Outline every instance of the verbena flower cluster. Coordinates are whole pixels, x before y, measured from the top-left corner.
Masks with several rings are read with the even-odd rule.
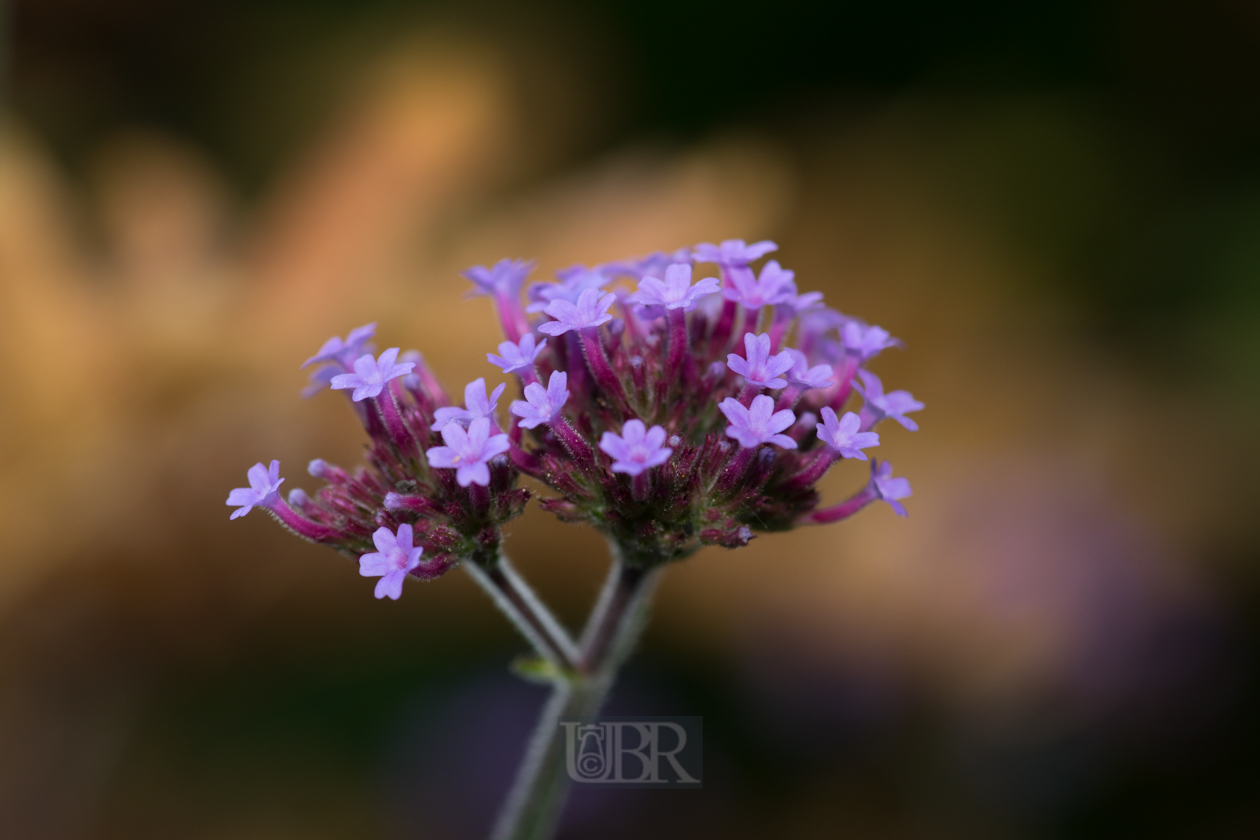
[[[909,481],[893,476],[890,464],[870,459],[869,477],[854,496],[823,508],[814,484],[840,459],[862,460],[881,442],[875,429],[885,418],[917,430],[909,414],[924,407],[906,391],[888,391],[866,365],[897,341],[886,331],[823,305],[821,293],[798,293],[794,273],[771,259],[756,269],[753,264],[778,247],[773,242],[728,241],[591,267],[576,266],[557,272],[557,281],[526,284],[535,264],[514,259],[465,271],[474,295],[492,297],[506,338],[486,359],[505,375],[514,374],[524,398],[499,411],[504,382],[489,390],[484,377],[466,385],[462,407],[454,404],[418,352],[372,354],[373,323],[329,340],[303,366],[314,366],[306,396],[327,388],[346,392],[371,441],[365,463],[351,471],[315,459],[308,472],[325,483],[312,495],[298,489],[281,498],[278,462],[249,469],[250,487],[231,491],[232,519],[261,506],[298,535],[359,558],[363,576],[379,577],[376,596],[398,598],[404,576],[432,580],[461,562],[496,563],[504,523],[521,513],[531,493],[517,484],[522,473],[553,491],[540,504],[566,522],[586,522],[611,537],[629,564],[654,565],[681,558],[703,545],[744,546],[755,533],[837,521],[880,499],[904,517]],[[863,400],[858,412],[844,410],[855,393]],[[698,267],[711,267],[719,275],[696,278]]]

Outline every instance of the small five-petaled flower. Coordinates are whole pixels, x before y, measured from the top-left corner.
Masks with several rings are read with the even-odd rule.
[[[360,574],[365,577],[381,577],[375,588],[375,597],[379,599],[387,597],[395,601],[400,597],[404,580],[409,572],[419,566],[423,548],[419,546],[413,546],[413,530],[411,525],[405,523],[398,526],[396,534],[386,527],[381,527],[372,535],[377,552],[360,555]]]

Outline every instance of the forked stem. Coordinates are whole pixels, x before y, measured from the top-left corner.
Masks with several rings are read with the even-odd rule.
[[[491,836],[493,840],[549,840],[556,830],[570,786],[566,765],[565,743],[560,724],[563,719],[593,717],[599,713],[622,665],[631,653],[646,622],[652,595],[664,569],[627,565],[616,555],[608,578],[580,639],[576,670],[566,679],[557,680],[533,733],[524,760]]]

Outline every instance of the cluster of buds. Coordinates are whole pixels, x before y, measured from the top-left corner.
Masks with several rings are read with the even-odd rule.
[[[296,534],[359,558],[362,574],[379,578],[377,597],[398,597],[405,576],[431,580],[463,561],[494,568],[505,522],[522,512],[530,493],[516,484],[522,472],[555,492],[540,504],[566,522],[586,522],[609,536],[627,565],[649,567],[684,557],[702,545],[743,546],[758,532],[838,521],[881,499],[904,517],[909,482],[892,476],[891,465],[871,459],[869,476],[856,495],[824,508],[814,485],[840,459],[868,460],[864,450],[880,445],[876,427],[887,418],[913,431],[911,413],[924,407],[906,391],[887,391],[866,365],[883,350],[900,344],[885,331],[823,305],[821,293],[799,293],[793,273],[772,260],[753,268],[776,245],[733,240],[592,267],[576,266],[557,272],[557,281],[525,284],[535,265],[511,259],[465,272],[474,296],[492,296],[507,339],[486,359],[504,374],[514,374],[524,398],[498,412],[505,383],[488,392],[484,378],[465,386],[463,407],[453,405],[419,353],[391,349],[372,355],[373,324],[329,340],[305,365],[315,367],[307,395],[328,388],[345,391],[371,439],[366,464],[350,472],[316,459],[308,470],[325,485],[312,495],[297,489],[281,499],[278,463],[249,470],[250,487],[231,491],[234,518],[262,506]],[[718,276],[694,280],[697,267],[712,266]],[[844,410],[856,391],[863,404],[857,412]]]

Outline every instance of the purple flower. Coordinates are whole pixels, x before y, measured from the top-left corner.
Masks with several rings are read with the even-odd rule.
[[[279,478],[279,460],[273,460],[267,468],[260,461],[247,471],[250,487],[232,489],[225,504],[241,506],[231,514],[230,519],[235,519],[249,513],[254,506],[269,507],[279,499],[279,487],[285,479]]]
[[[778,377],[792,369],[794,363],[791,354],[786,350],[770,357],[771,342],[769,334],[765,333],[755,336],[751,333],[746,333],[744,337],[746,352],[746,359],[735,354],[728,354],[728,368],[742,376],[751,384],[774,389],[784,388],[788,381]]]
[[[777,245],[770,241],[762,241],[748,245],[742,239],[724,240],[719,246],[708,243],[700,243],[692,249],[693,259],[697,262],[710,262],[728,266],[743,266],[777,249]]]
[[[821,411],[824,422],[817,424],[816,428],[819,439],[838,451],[842,457],[867,461],[867,457],[860,449],[879,446],[878,433],[859,431],[861,424],[860,418],[854,412],[847,412],[838,421],[835,411],[829,407],[823,407]]]
[[[834,372],[831,365],[823,364],[810,367],[806,355],[799,350],[789,349],[784,352],[790,353],[793,363],[787,375],[790,382],[799,386],[804,390],[816,388],[825,388],[833,384]]]
[[[422,383],[420,376],[414,372],[414,369],[424,364],[424,359],[422,354],[416,350],[409,350],[401,353],[400,358],[402,363],[411,363],[413,366],[413,371],[405,375],[402,379],[402,384],[407,388],[411,390],[420,390]]]
[[[563,371],[554,371],[551,375],[546,390],[537,381],[526,386],[524,390],[525,401],[514,401],[510,407],[510,412],[522,418],[519,424],[523,428],[532,429],[541,424],[552,422],[558,415],[570,396],[567,386],[567,373]]]
[[[770,443],[786,449],[796,449],[798,444],[791,437],[779,433],[792,426],[795,421],[795,414],[789,408],[774,413],[775,401],[770,396],[758,395],[752,402],[751,407],[746,407],[734,398],[727,398],[718,406],[731,423],[726,429],[726,435],[737,440],[743,448],[754,448],[765,443]]]
[[[630,303],[667,309],[682,309],[687,312],[696,308],[698,298],[720,292],[719,281],[715,278],[705,278],[691,286],[692,268],[689,264],[678,263],[666,267],[663,280],[650,276],[642,278],[638,284],[638,290],[626,299]]]
[[[557,336],[572,330],[580,330],[590,327],[597,327],[612,320],[613,316],[607,313],[608,308],[616,301],[616,295],[610,293],[602,296],[598,288],[588,288],[582,292],[575,304],[565,300],[555,300],[548,304],[544,311],[557,320],[539,325],[539,330],[549,335]]]
[[[441,431],[448,423],[457,422],[466,427],[472,422],[483,417],[493,421],[498,400],[507,385],[502,382],[488,397],[484,378],[479,378],[465,385],[465,409],[454,406],[438,408],[434,413],[433,431]]]
[[[364,354],[354,361],[354,373],[336,375],[331,380],[331,386],[334,390],[355,388],[352,398],[355,403],[366,398],[378,396],[388,381],[394,378],[409,374],[416,365],[412,362],[396,363],[399,348],[390,348],[383,352],[377,360],[370,354]]]
[[[371,323],[351,331],[345,340],[335,336],[327,340],[315,355],[305,361],[301,367],[303,369],[313,364],[321,365],[310,374],[308,386],[302,391],[302,398],[309,398],[325,388],[337,374],[349,372],[355,359],[367,349],[371,349],[368,343],[375,333],[376,323]]]
[[[794,302],[798,298],[794,281],[794,272],[782,269],[777,261],[771,260],[764,265],[759,276],[755,280],[751,269],[729,273],[732,286],[723,289],[723,294],[727,299],[735,301],[750,309],[756,309],[766,305]]]
[[[613,458],[612,472],[637,476],[646,470],[666,462],[674,450],[664,445],[667,434],[663,426],[657,425],[647,429],[642,421],[633,418],[625,423],[620,436],[608,431],[603,433],[599,448]]]
[[[362,354],[364,345],[373,337],[376,329],[376,323],[371,323],[352,330],[344,341],[336,336],[328,339],[315,355],[306,360],[302,365],[302,369],[317,363],[336,363],[348,369],[355,359]]]
[[[375,588],[375,597],[379,599],[387,597],[395,601],[400,597],[404,580],[408,572],[419,566],[423,548],[418,546],[413,547],[413,532],[410,524],[400,524],[396,535],[386,527],[380,527],[373,535],[373,541],[378,551],[360,556],[360,575],[366,577],[381,577]]]
[[[886,461],[880,463],[872,462],[871,487],[879,499],[887,502],[897,515],[907,518],[908,514],[906,508],[898,500],[911,496],[912,492],[908,479],[903,477],[893,478],[891,464]]]
[[[884,349],[894,346],[900,346],[901,342],[897,339],[891,337],[887,331],[877,326],[866,326],[855,320],[849,320],[842,325],[841,332],[841,339],[843,346],[847,352],[858,357],[861,361],[865,361],[875,356]]]
[[[528,288],[528,296],[532,302],[526,307],[526,311],[532,313],[543,312],[553,301],[567,301],[574,304],[587,289],[599,289],[611,282],[609,277],[601,268],[590,269],[580,265],[575,265],[556,273],[560,279],[560,283],[535,283]]]
[[[641,258],[607,263],[597,267],[599,271],[611,276],[625,275],[640,280],[646,277],[663,278],[667,267],[677,263],[690,263],[692,259],[691,249],[682,248],[670,253],[659,250]]]
[[[537,344],[533,333],[527,333],[522,336],[519,343],[503,342],[498,345],[499,355],[487,354],[487,361],[500,367],[505,374],[532,367],[534,361],[546,346],[546,338]]]
[[[876,419],[887,417],[895,420],[910,431],[916,431],[918,427],[916,422],[904,416],[908,412],[924,409],[924,404],[914,399],[908,391],[900,390],[885,394],[880,379],[874,374],[863,369],[858,371],[862,384],[854,383],[853,387],[863,396],[866,402],[866,407],[876,415]]]
[[[478,265],[465,270],[462,275],[474,284],[474,288],[469,292],[469,297],[497,295],[516,299],[525,280],[537,265],[535,261],[501,259],[491,269]]]
[[[467,431],[458,423],[448,423],[440,430],[446,445],[427,449],[428,464],[435,468],[453,468],[457,470],[456,478],[459,485],[464,488],[473,483],[487,487],[491,479],[487,463],[494,457],[507,451],[510,447],[508,436],[504,434],[490,435],[490,419],[482,417],[472,421]]]

